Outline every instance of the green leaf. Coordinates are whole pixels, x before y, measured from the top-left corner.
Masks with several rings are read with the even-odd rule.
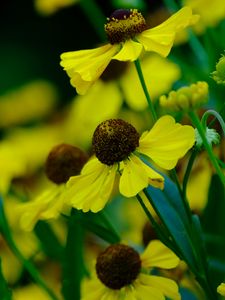
[[[89,212],[82,215],[84,216],[80,219],[84,227],[105,241],[111,244],[118,243],[120,242],[120,238],[119,236],[109,221],[108,217],[105,216],[104,212],[95,213]]]
[[[35,232],[41,243],[43,250],[46,254],[48,256],[52,258],[53,259],[58,260],[60,261],[62,257],[63,247],[60,243],[56,235],[49,224],[43,221],[39,221],[35,227]]]
[[[221,239],[225,239],[225,230],[224,232],[225,226],[225,191],[224,187],[219,178],[218,175],[214,175],[212,178],[209,190],[207,206],[206,207],[201,218],[201,222],[204,232],[213,236],[217,237],[221,237]],[[221,243],[220,247],[216,246],[212,243],[212,239],[210,245],[209,243],[207,249],[210,256],[214,256],[218,259],[225,260],[225,245]],[[215,237],[215,242],[217,240]]]
[[[4,277],[3,276],[1,266],[1,258],[0,261],[0,290],[1,300],[11,300],[12,298],[12,293],[10,289],[9,289],[6,281]]]
[[[70,218],[69,219],[69,225],[66,245],[64,253],[63,266],[63,272],[62,293],[65,300],[69,300],[80,299],[80,287],[81,281],[85,271],[83,256],[84,233],[82,227],[80,223],[80,219],[82,216],[82,212],[72,209]]]
[[[182,256],[181,258],[185,260],[191,268],[194,271],[198,270],[198,264],[195,258],[195,255],[192,244],[192,240],[188,230],[187,229],[187,216],[183,208],[182,200],[178,191],[177,187],[167,176],[163,175],[165,179],[165,186],[163,192],[159,189],[149,186],[146,190],[147,196],[149,195],[151,200],[150,201],[160,218],[164,224],[168,229],[175,244]]]

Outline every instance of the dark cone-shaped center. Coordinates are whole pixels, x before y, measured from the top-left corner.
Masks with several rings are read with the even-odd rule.
[[[111,14],[110,18],[107,19],[108,22],[105,25],[105,30],[108,38],[111,44],[120,43],[132,38],[137,34],[147,29],[146,21],[145,20],[141,13],[136,10],[138,9],[118,9]]]
[[[132,283],[137,277],[140,272],[141,268],[141,262],[139,254],[132,248],[126,245],[119,244],[115,244],[110,246],[102,253],[98,256],[96,264],[96,272],[98,277],[103,284],[112,289],[117,290]]]
[[[97,158],[104,164],[108,165],[112,165],[117,162],[119,162],[129,157],[129,156],[139,145],[139,134],[133,126],[127,122],[120,119],[111,119],[101,123],[96,129],[94,133],[92,142],[93,146],[93,149],[95,153]]]
[[[51,150],[46,160],[45,169],[47,177],[52,181],[57,184],[65,183],[72,176],[78,175],[84,165],[88,161],[88,156],[80,149],[71,145],[65,144],[64,143],[56,146]]]

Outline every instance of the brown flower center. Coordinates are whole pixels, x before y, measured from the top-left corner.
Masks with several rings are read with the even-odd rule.
[[[57,184],[65,183],[71,177],[79,174],[83,166],[88,160],[88,156],[80,149],[71,145],[65,144],[64,143],[56,146],[51,150],[46,160],[45,169],[47,177],[52,181]]]
[[[95,153],[97,158],[104,164],[108,165],[112,165],[117,162],[119,162],[129,157],[129,156],[139,145],[139,134],[133,126],[127,122],[120,119],[111,119],[101,123],[96,129],[94,133],[92,142],[93,146],[93,149]]]
[[[139,254],[132,248],[128,246],[120,244],[116,244],[110,246],[102,253],[98,256],[96,264],[96,272],[98,277],[103,284],[112,289],[117,290],[132,283],[137,277],[140,272],[141,268],[141,262]]]
[[[112,15],[107,19],[107,23],[105,25],[105,29],[108,39],[112,45],[113,44],[123,42],[127,40],[135,37],[135,35],[147,29],[146,21],[145,20],[141,13],[137,11],[137,9],[119,9],[115,11],[114,11]]]

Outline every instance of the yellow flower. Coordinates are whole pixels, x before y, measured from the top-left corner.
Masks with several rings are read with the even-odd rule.
[[[158,120],[150,131],[144,132],[140,138],[136,130],[131,124],[119,119],[115,120],[111,119],[101,123],[95,130],[92,141],[95,154],[87,163],[81,171],[81,175],[71,177],[67,183],[67,190],[64,196],[72,206],[85,212],[90,211],[97,212],[101,210],[109,199],[114,186],[116,176],[120,176],[119,181],[119,189],[121,194],[127,197],[131,197],[136,195],[150,184],[157,188],[164,188],[164,178],[141,159],[139,154],[143,154],[148,157],[159,166],[167,170],[174,168],[179,158],[183,157],[188,150],[193,146],[195,140],[194,133],[194,129],[190,126],[183,126],[175,121],[171,116],[163,116]]]
[[[45,169],[47,177],[55,184],[50,186],[40,194],[32,201],[27,202],[21,204],[18,208],[20,215],[20,225],[23,230],[28,231],[32,231],[38,220],[44,220],[57,219],[62,212],[67,213],[70,209],[65,202],[63,195],[65,188],[65,184],[69,177],[75,175],[79,174],[84,164],[88,158],[84,152],[78,148],[67,144],[59,144],[54,147],[50,152],[46,160]]]
[[[217,287],[217,291],[220,295],[225,296],[225,283],[222,283]]]
[[[72,5],[79,1],[79,0],[41,0],[35,0],[34,2],[35,8],[37,11],[39,13],[44,16],[47,16],[52,14],[65,7],[71,6]]]
[[[38,80],[27,84],[15,90],[9,92],[5,94],[0,97],[0,127],[4,127],[22,124],[42,118],[49,114],[52,110],[56,103],[57,97],[56,91],[55,87],[48,82],[43,80]]]
[[[83,50],[67,52],[61,55],[61,65],[71,79],[71,83],[76,89],[79,94],[85,94],[90,87],[101,75],[112,59],[123,61],[134,61],[145,51],[149,52],[150,51],[155,52],[165,57],[168,55],[172,47],[177,32],[196,22],[199,16],[192,15],[192,10],[188,7],[184,7],[161,24],[148,30],[145,20],[141,14],[135,9],[128,10],[124,9],[116,10],[110,17],[105,26],[106,33],[110,43],[91,50]]]
[[[215,1],[207,0],[183,0],[183,5],[186,6],[186,5],[192,8],[194,12],[200,15],[200,19],[198,24],[197,27],[201,28],[201,32],[206,26],[210,26],[212,27],[217,25],[220,21],[224,19],[225,15],[225,2],[220,0],[213,0]]]
[[[96,262],[96,271],[91,279],[84,281],[82,289],[82,300],[101,300],[105,299],[112,300],[131,300],[147,300],[151,299],[158,300],[165,300],[165,297],[175,300],[181,299],[177,284],[171,279],[160,276],[152,275],[148,271],[155,267],[158,268],[170,269],[178,266],[179,260],[174,253],[165,246],[159,240],[152,240],[141,255],[135,250],[127,245],[119,244],[112,245],[99,255]]]
[[[208,89],[208,85],[205,81],[200,81],[195,84],[192,84],[189,86],[182,87],[176,91],[171,91],[168,96],[162,95],[159,100],[161,106],[168,110],[174,111],[187,110],[195,108],[200,106],[208,102],[208,96],[209,98]]]

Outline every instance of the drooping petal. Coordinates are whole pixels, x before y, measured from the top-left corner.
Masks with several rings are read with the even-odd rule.
[[[90,87],[101,75],[111,60],[114,55],[119,51],[121,45],[115,44],[116,45],[107,44],[105,45],[94,49],[88,50],[84,50],[74,51],[68,52],[61,54],[61,60],[60,64],[64,69],[68,75],[71,79],[71,83],[76,89],[79,94],[85,94]]]
[[[145,274],[139,274],[139,276],[134,283],[134,293],[137,299],[144,300],[154,299],[155,300],[165,300],[165,298],[163,294],[160,289],[154,286],[149,285],[144,281],[143,280],[143,275]],[[148,276],[148,277],[150,276],[146,275],[144,276]]]
[[[198,17],[196,15],[192,15],[192,11],[190,7],[184,7],[174,14],[163,23],[153,28],[144,31],[135,37],[144,47],[146,51],[151,51],[156,52],[165,57],[168,55],[173,45],[174,40],[176,33],[190,25],[198,21]]]
[[[20,218],[20,225],[23,230],[28,231],[32,231],[34,227],[38,220],[45,220],[54,219],[58,217],[63,208],[64,204],[64,200],[61,196],[62,192],[64,191],[65,187],[63,184],[58,186],[54,186],[45,191],[32,201],[25,203],[21,204],[18,208],[20,212],[21,217]]]
[[[152,240],[148,245],[145,250],[141,255],[142,266],[146,268],[153,267],[157,267],[167,269],[173,268],[177,266],[179,262],[179,258],[167,247],[160,241],[156,240]]]
[[[157,288],[167,297],[174,300],[180,300],[181,298],[180,294],[179,293],[178,286],[175,281],[168,278],[166,278],[159,276],[150,276],[143,274],[140,275],[144,277],[143,279],[146,283],[147,284],[153,286]]]
[[[122,45],[122,47],[121,49],[117,54],[113,56],[113,60],[114,59],[121,61],[135,61],[140,55],[143,49],[143,47],[141,44],[129,39],[130,40],[126,40]]]
[[[124,167],[120,180],[119,187],[121,194],[127,197],[131,197],[136,195],[150,184],[156,187],[163,188],[163,184],[164,180],[162,176],[146,165],[135,155],[133,153],[128,159],[124,161]]]
[[[93,212],[97,212],[104,208],[105,205],[109,199],[113,188],[117,169],[117,165],[110,166],[110,167],[99,162],[97,158],[93,158],[86,164],[81,173],[81,175],[71,177],[67,183],[67,187],[68,189],[64,196],[71,205],[77,209],[81,209],[85,212],[90,210]]]
[[[195,141],[195,137],[194,128],[188,125],[182,125],[178,123],[175,123],[175,119],[172,117],[167,115],[160,118],[149,132],[145,132],[140,138],[138,151],[148,156],[149,157],[162,168],[170,170],[170,169],[174,168],[177,163],[178,159],[182,158],[186,153],[193,145]]]

